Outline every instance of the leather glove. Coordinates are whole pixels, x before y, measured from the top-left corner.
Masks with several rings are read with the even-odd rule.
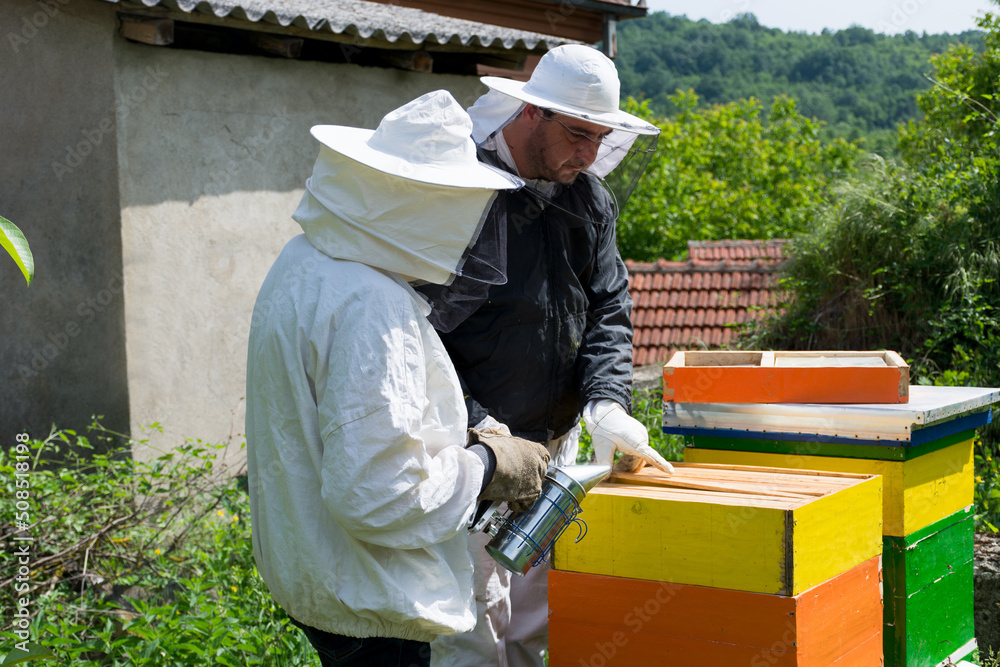
[[[481,499],[501,501],[506,502],[513,512],[520,512],[528,509],[539,499],[550,456],[547,448],[539,443],[524,439],[496,433],[492,430],[482,431],[470,429],[469,437],[471,444],[480,444],[490,449],[495,456],[496,464],[492,479],[480,495]]]
[[[620,471],[637,472],[646,462],[668,474],[674,472],[673,467],[648,444],[648,434],[644,426],[637,420],[631,417],[621,405],[610,399],[600,399],[588,403],[584,410],[583,419],[592,439],[596,464],[613,466],[615,451],[623,452],[623,461],[620,466],[616,465],[615,469]]]

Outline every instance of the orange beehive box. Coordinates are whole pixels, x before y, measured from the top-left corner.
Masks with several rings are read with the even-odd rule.
[[[898,354],[892,351],[850,352],[839,351],[801,352],[686,351],[676,353],[664,367],[664,400],[682,403],[804,403],[835,404],[908,403],[909,367]]]
[[[881,556],[876,556],[829,580],[793,597],[552,570],[549,575],[549,666],[554,667],[580,667],[658,665],[674,667],[718,667],[730,664],[758,667],[878,667],[883,663],[882,638]]]

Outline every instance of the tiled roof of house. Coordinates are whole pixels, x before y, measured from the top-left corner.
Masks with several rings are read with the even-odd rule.
[[[692,241],[688,243],[689,257],[687,261],[669,261],[661,259],[654,263],[627,261],[633,305],[632,321],[634,326],[633,363],[637,366],[666,362],[679,349],[715,349],[723,347],[738,333],[737,326],[774,309],[778,298],[776,268],[784,259],[785,240],[769,240],[761,241],[733,240],[729,241]]]
[[[448,17],[416,9],[357,0],[137,0],[146,7],[161,7],[186,13],[267,23],[283,27],[294,27],[316,32],[326,32],[348,36],[361,40],[373,39],[390,43],[415,44],[449,44],[467,47],[473,46],[543,52],[561,44],[575,42],[560,37]],[[121,0],[106,0],[113,3],[123,4]]]

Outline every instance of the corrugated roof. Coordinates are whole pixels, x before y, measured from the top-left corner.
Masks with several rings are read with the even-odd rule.
[[[654,263],[627,261],[633,305],[632,320],[635,332],[633,342],[633,364],[637,366],[666,362],[679,349],[717,349],[726,345],[737,333],[736,326],[773,311],[778,301],[776,269],[784,258],[785,240],[738,241],[688,242],[690,260],[673,262],[661,259]]]
[[[555,36],[452,18],[415,9],[358,0],[242,0],[235,2],[220,0],[133,0],[146,7],[160,7],[187,13],[267,23],[284,27],[292,26],[307,30],[390,42],[437,45],[450,44],[462,46],[512,50],[546,51],[556,46],[575,42]],[[128,9],[123,0],[105,0]]]

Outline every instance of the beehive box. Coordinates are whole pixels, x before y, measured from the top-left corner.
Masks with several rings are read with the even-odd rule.
[[[909,368],[897,353],[890,351],[869,352],[865,351],[851,352],[838,351],[806,352],[683,351],[675,353],[663,369],[665,401],[693,403],[826,403],[846,404],[867,403],[907,403],[909,394]]]
[[[882,481],[880,476],[679,463],[670,477],[649,467],[634,475],[616,473],[590,491],[581,506],[588,533],[578,543],[564,535],[553,547],[553,568],[558,570],[692,585],[793,597],[882,553]]]
[[[691,446],[685,452],[685,460],[735,464],[751,463],[783,467],[879,473],[885,476],[883,563],[885,583],[884,650],[886,667],[936,667],[948,659],[957,662],[976,647],[973,628],[971,562],[974,555],[967,512],[973,496],[972,440],[975,428],[992,422],[991,405],[1000,401],[1000,392],[996,388],[911,386],[908,404],[869,404],[849,405],[665,403],[663,432],[684,434]]]
[[[964,508],[973,502],[974,478],[972,433],[967,432],[968,439],[937,449],[907,460],[890,460],[769,452],[739,451],[693,447],[686,448],[684,454],[685,462],[800,469],[878,475],[883,476],[883,534],[900,537],[911,534]]]
[[[737,665],[780,667],[880,667],[882,659],[882,619],[880,558],[876,556],[794,597],[743,592],[716,588],[558,571],[549,573],[549,663],[552,667],[665,665],[672,667],[714,667]]]
[[[973,512],[970,506],[918,531],[904,537],[885,537],[884,542],[884,581],[885,626],[883,632],[886,667],[935,667],[950,658],[955,664],[975,648],[973,605],[973,565],[974,557],[973,534]]]

